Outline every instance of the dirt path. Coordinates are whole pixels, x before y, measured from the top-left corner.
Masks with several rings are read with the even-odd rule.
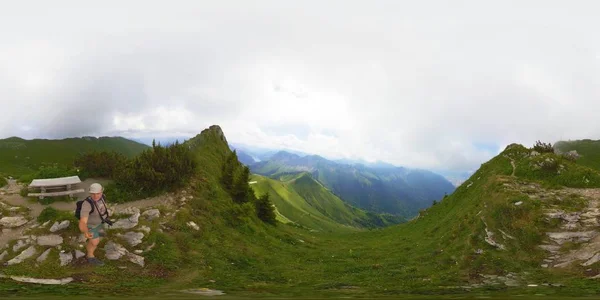
[[[515,163],[513,159],[510,159],[511,165],[513,170],[512,171],[511,176],[514,177],[515,177],[516,166]]]

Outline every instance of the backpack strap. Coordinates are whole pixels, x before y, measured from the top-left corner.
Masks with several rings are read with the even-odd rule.
[[[98,212],[98,216],[99,215],[102,222],[103,223],[108,223],[107,220],[109,216],[108,209],[107,205],[106,207],[106,203],[104,200],[104,196],[103,194],[101,199],[105,207],[105,213],[106,217],[102,214],[100,213],[100,209],[96,206],[98,205],[97,202],[99,201],[94,201],[88,197],[88,200],[89,198],[91,202],[93,207],[95,207]],[[92,211],[93,213],[93,208]],[[90,213],[91,215],[91,212]]]
[[[95,210],[95,206],[97,205],[95,205],[93,200],[89,197],[88,196],[85,200],[90,204],[91,208],[89,215],[91,215]]]

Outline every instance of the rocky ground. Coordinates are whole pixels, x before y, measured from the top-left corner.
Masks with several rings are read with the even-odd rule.
[[[45,206],[38,203],[32,199],[27,199],[20,196],[21,185],[11,179],[8,186],[0,189],[0,263],[6,266],[18,265],[26,261],[35,261],[38,265],[49,259],[57,259],[60,266],[65,267],[78,264],[85,263],[85,238],[78,230],[75,218],[67,218],[38,223],[37,219]],[[144,240],[153,229],[160,231],[168,219],[173,217],[179,208],[193,197],[188,195],[185,190],[179,193],[162,195],[158,197],[140,200],[118,205],[111,205],[109,200],[109,208],[114,224],[106,227],[106,237],[96,252],[97,256],[103,259],[117,261],[125,267],[133,266],[143,268],[145,264],[144,254],[156,246]],[[45,279],[11,276],[12,279],[19,281],[52,284],[65,284],[71,282],[71,278],[57,279]],[[65,212],[64,217],[74,213],[76,201],[72,202],[56,202],[49,205],[58,210]],[[191,228],[198,230],[198,224],[187,224]],[[0,272],[0,277],[5,277]]]

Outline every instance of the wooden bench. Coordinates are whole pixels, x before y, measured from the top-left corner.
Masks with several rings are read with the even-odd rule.
[[[84,192],[84,189],[73,189],[71,188],[82,182],[78,176],[73,176],[69,177],[54,178],[44,179],[35,179],[29,184],[28,189],[40,189],[40,192],[34,192],[28,193],[28,196],[33,197],[39,197],[39,199],[44,199],[44,197],[48,197],[69,195],[71,198],[75,194]]]

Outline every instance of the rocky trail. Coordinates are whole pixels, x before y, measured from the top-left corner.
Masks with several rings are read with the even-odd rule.
[[[0,189],[0,263],[6,266],[18,265],[27,260],[34,260],[38,264],[44,263],[52,252],[58,253],[59,266],[64,267],[74,264],[79,260],[85,260],[85,238],[77,231],[77,224],[72,224],[71,220],[60,220],[50,221],[40,224],[36,220],[45,207],[49,206],[61,211],[73,213],[75,208],[75,200],[71,202],[56,202],[46,205],[18,195],[22,186],[13,180],[9,180],[9,185]],[[143,268],[145,264],[143,254],[151,250],[156,245],[145,242],[145,238],[151,231],[153,227],[162,232],[163,225],[168,219],[173,217],[180,207],[193,197],[184,191],[174,194],[167,194],[156,197],[134,201],[123,204],[111,205],[109,200],[109,211],[119,219],[111,218],[114,222],[113,226],[107,227],[107,237],[97,250],[104,259],[116,261],[125,265],[132,264]],[[73,280],[69,278],[57,279],[39,279],[20,276],[12,276],[12,280],[48,284],[67,284]],[[188,224],[192,229],[199,230],[197,224]],[[7,276],[0,273],[1,278]]]

